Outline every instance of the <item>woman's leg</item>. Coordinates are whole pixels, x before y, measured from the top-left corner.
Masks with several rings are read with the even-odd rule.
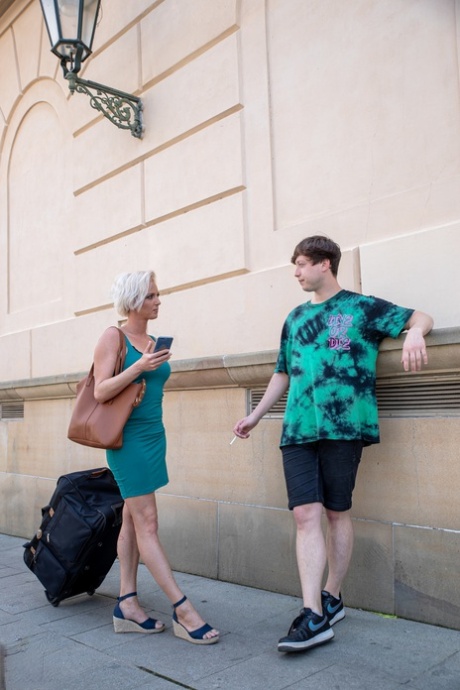
[[[172,604],[182,599],[183,594],[175,580],[165,553],[158,537],[158,515],[155,494],[150,494],[126,499],[125,504],[127,505],[132,520],[134,535],[141,558],[152,575]],[[205,623],[188,599],[176,610],[178,621],[190,632],[199,629]],[[215,637],[220,633],[214,629],[205,634],[205,638]]]
[[[125,503],[123,510],[123,521],[118,541],[117,548],[120,567],[120,597],[133,592],[137,591],[137,575],[139,560],[139,553],[133,521],[127,504]],[[125,618],[132,620],[138,623],[144,623],[148,617],[144,610],[139,604],[137,597],[131,597],[118,603]],[[157,621],[156,628],[161,628],[164,624],[160,621]]]

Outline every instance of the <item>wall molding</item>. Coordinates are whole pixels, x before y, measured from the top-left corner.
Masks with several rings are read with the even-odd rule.
[[[266,385],[272,374],[278,350],[270,350],[259,352],[216,356],[175,361],[171,363],[172,373],[165,390],[169,391],[243,387],[248,388]],[[75,396],[77,383],[87,372],[76,373],[37,378],[0,382],[0,402],[71,398]],[[430,365],[416,376],[432,376],[436,374],[451,374],[460,373],[460,328],[448,328],[434,331],[426,337]],[[386,339],[381,346],[377,369],[377,379],[401,379],[410,375],[402,370],[400,361],[403,336],[396,339]]]

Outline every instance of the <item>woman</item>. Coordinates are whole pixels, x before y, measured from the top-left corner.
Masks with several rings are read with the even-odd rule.
[[[145,399],[133,411],[123,431],[123,445],[120,450],[107,450],[107,462],[114,475],[124,499],[123,522],[118,543],[118,554],[120,566],[120,594],[113,616],[115,632],[161,633],[165,628],[165,624],[147,616],[137,600],[137,571],[140,557],[173,606],[173,627],[175,635],[195,644],[213,644],[219,641],[219,632],[206,624],[179,588],[158,537],[158,516],[155,491],[168,483],[166,463],[166,441],[162,418],[163,386],[170,374],[169,360],[171,355],[169,350],[154,351],[155,339],[146,332],[149,320],[157,318],[160,304],[159,294],[154,273],[149,271],[122,274],[114,283],[112,291],[115,306],[119,313],[128,319],[121,329],[125,336],[127,351],[123,370],[118,376],[113,375],[120,336],[114,328],[106,329],[97,344],[94,357],[95,397],[100,403],[110,400],[132,382],[146,379]]]

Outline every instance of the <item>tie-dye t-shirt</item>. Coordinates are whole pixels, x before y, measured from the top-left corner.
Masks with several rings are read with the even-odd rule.
[[[398,306],[381,299],[342,290],[327,301],[317,304],[308,302],[297,307],[288,316],[283,326],[280,349],[275,371],[288,374],[290,383],[280,446],[312,442],[320,439],[361,440],[367,445],[379,442],[378,414],[375,393],[376,362],[380,343],[386,337],[398,337],[414,310]]]

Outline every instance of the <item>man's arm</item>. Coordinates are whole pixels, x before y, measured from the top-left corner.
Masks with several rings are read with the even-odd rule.
[[[433,320],[431,316],[419,311],[414,311],[404,328],[407,331],[403,346],[401,362],[402,361],[404,370],[413,372],[421,370],[422,362],[426,365],[428,360],[424,336],[431,331],[433,324]]]
[[[281,397],[287,390],[289,386],[289,376],[284,373],[274,373],[261,400],[252,413],[246,417],[238,421],[235,425],[233,430],[234,434],[240,438],[248,438],[251,430],[255,427],[260,420]]]

